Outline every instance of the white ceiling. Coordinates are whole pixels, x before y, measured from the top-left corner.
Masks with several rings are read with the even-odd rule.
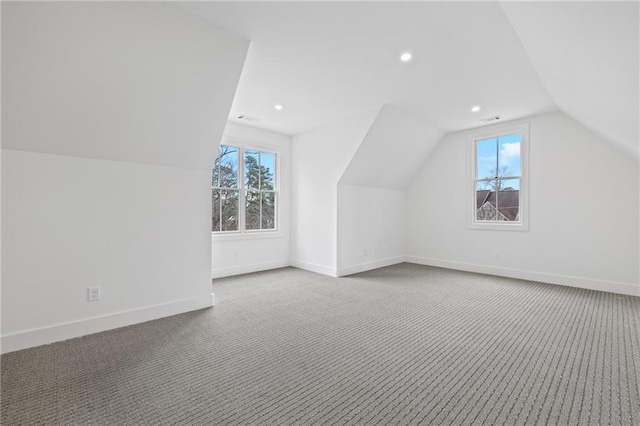
[[[341,184],[400,190],[404,189],[410,182],[415,173],[424,163],[430,153],[444,136],[441,132],[422,122],[409,117],[399,109],[385,105],[378,112],[374,120],[340,179]]]
[[[555,105],[533,69],[517,37],[498,3],[450,3],[280,2],[198,2],[182,6],[252,41],[230,116],[245,114],[263,119],[261,127],[289,134],[293,134],[343,117],[360,109],[392,104],[445,131],[452,131],[475,126],[481,117],[498,114],[507,119],[553,109]],[[412,50],[414,58],[410,64],[400,63],[399,56],[404,50]],[[476,104],[482,105],[482,112],[474,114],[469,109]],[[277,102],[285,106],[281,112],[273,108]]]
[[[630,152],[637,154],[639,135],[639,65],[640,61],[639,30],[639,2],[582,2],[516,3],[503,3],[503,8],[522,41],[534,67],[560,109],[592,130]]]
[[[614,127],[623,121],[610,118],[633,115],[633,109],[623,110],[627,106],[637,104],[637,42],[638,14],[609,1],[593,8],[586,2],[572,2],[554,9],[553,4],[539,2],[502,4],[498,2],[197,2],[180,4],[184,8],[252,41],[229,118],[244,114],[263,119],[259,127],[287,134],[295,134],[342,118],[359,110],[388,104],[446,133],[481,125],[480,118],[498,114],[507,120],[561,108],[578,120],[591,120],[591,128],[606,127],[610,137],[633,138],[632,124],[621,130],[622,137]],[[598,55],[605,54],[605,72],[582,73],[581,68],[598,66]],[[411,50],[415,58],[408,64],[400,63],[399,56],[405,50]],[[595,99],[585,103],[585,84],[592,89]],[[632,64],[635,59],[635,66],[624,70],[622,79],[617,77],[618,69]],[[635,92],[625,83],[634,77],[636,81]],[[473,114],[470,107],[477,104],[483,109]],[[274,109],[276,102],[285,106],[281,112]],[[609,109],[603,117],[601,107],[604,103]],[[611,92],[616,94],[613,101],[605,99]]]

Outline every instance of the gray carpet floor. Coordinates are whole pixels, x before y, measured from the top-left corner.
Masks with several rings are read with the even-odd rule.
[[[124,425],[171,424],[341,425],[433,424],[456,425],[483,424],[640,425],[640,298],[405,264],[338,279],[289,268],[213,281],[216,307],[1,356],[1,420],[3,425],[41,424]]]

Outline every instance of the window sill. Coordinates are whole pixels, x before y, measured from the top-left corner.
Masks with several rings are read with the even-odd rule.
[[[474,222],[467,225],[468,229],[475,230],[488,230],[511,231],[529,231],[528,224],[520,223],[484,223]]]
[[[212,233],[212,242],[237,241],[251,240],[262,239],[274,239],[283,237],[282,232],[278,231],[255,231],[251,232],[239,232],[217,233]]]

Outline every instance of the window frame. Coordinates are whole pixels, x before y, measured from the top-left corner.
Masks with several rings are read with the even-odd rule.
[[[213,198],[213,190],[215,189],[223,191],[223,190],[230,191],[238,191],[238,206],[240,206],[242,190],[241,182],[239,180],[241,176],[240,171],[241,161],[240,159],[241,147],[236,145],[226,144],[222,143],[218,145],[218,149],[214,158],[214,165],[221,145],[230,146],[236,149],[236,153],[238,156],[237,169],[238,171],[236,176],[237,184],[234,188],[229,187],[217,186],[211,186],[212,196]],[[231,234],[238,233],[241,228],[240,212],[238,212],[237,224],[238,228],[237,230],[227,231],[211,231],[212,233],[217,235],[224,234]],[[218,178],[220,185],[220,174]],[[213,206],[213,199],[211,203]],[[212,174],[213,172],[213,166],[212,168]],[[213,184],[213,178],[212,181]]]
[[[468,138],[468,167],[467,186],[468,190],[467,199],[467,228],[477,230],[494,230],[529,231],[529,122],[525,123],[507,124],[493,127],[489,129],[483,129],[473,133]],[[516,133],[520,133],[520,178],[519,201],[519,221],[481,221],[476,219],[477,205],[477,196],[476,192],[477,184],[477,141],[509,135]]]
[[[266,146],[258,144],[248,143],[238,139],[225,137],[218,146],[218,150],[221,145],[232,146],[238,149],[238,188],[239,193],[238,200],[238,230],[228,231],[215,231],[211,230],[212,237],[219,241],[241,239],[277,238],[281,236],[279,220],[280,214],[280,163],[281,153],[274,147]],[[274,176],[274,189],[266,191],[260,190],[262,192],[273,192],[275,200],[274,217],[274,229],[246,229],[246,197],[247,193],[250,189],[245,186],[245,174],[244,167],[245,163],[244,154],[247,150],[267,153],[275,155],[274,167],[275,166]],[[217,149],[213,161],[214,163],[218,153]],[[212,190],[219,187],[210,186]],[[213,165],[211,169],[213,172]]]

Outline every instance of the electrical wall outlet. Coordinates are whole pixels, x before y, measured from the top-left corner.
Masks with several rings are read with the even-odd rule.
[[[87,301],[90,302],[95,301],[99,301],[100,299],[100,287],[89,287],[87,290]]]

